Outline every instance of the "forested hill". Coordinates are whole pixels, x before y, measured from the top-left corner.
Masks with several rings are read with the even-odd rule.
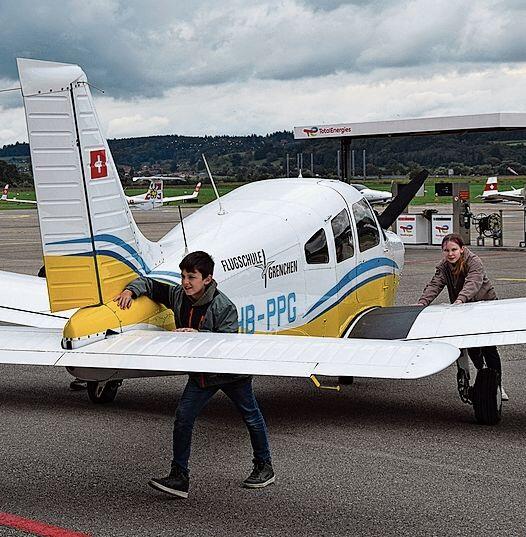
[[[289,153],[290,175],[296,175],[299,154],[303,154],[303,170],[307,175],[311,167],[311,153],[313,162],[314,173],[324,176],[336,176],[337,169],[336,160],[339,141],[334,139],[318,139],[295,141],[291,132],[278,132],[264,136],[215,136],[193,137],[173,135],[108,140],[111,151],[121,174],[158,173],[193,173],[204,169],[201,153],[206,155],[214,174],[232,180],[249,180],[283,176],[286,172],[286,157]],[[404,175],[417,166],[425,166],[434,174],[446,174],[451,167],[456,175],[468,175],[507,174],[506,168],[510,166],[521,174],[526,174],[526,130],[505,132],[453,135],[369,139],[354,141],[356,174],[362,174],[362,149],[366,150],[367,175]],[[29,156],[28,144],[18,143],[0,148],[0,159]]]

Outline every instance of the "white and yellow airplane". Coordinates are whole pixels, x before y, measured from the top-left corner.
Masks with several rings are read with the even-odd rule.
[[[12,325],[0,327],[0,363],[63,366],[74,376],[87,380],[90,399],[99,403],[113,400],[122,379],[197,371],[305,377],[320,385],[319,376],[412,379],[435,374],[456,361],[462,347],[526,343],[526,298],[461,305],[392,307],[404,261],[403,242],[388,229],[428,174],[422,173],[378,218],[358,190],[338,180],[278,179],[256,182],[239,188],[194,212],[156,243],[145,238],[135,224],[99,122],[85,74],[79,66],[19,58],[18,64],[27,121],[47,280],[8,272],[1,272],[0,320]],[[172,285],[180,282],[179,263],[187,251],[206,250],[216,261],[215,280],[238,307],[241,334],[175,333],[173,312],[145,297],[135,300],[129,310],[120,310],[112,300],[129,282],[141,274]],[[470,392],[478,421],[492,424],[500,418],[500,388],[492,370],[482,370]]]
[[[125,196],[130,206],[145,210],[149,210],[160,207],[167,203],[184,201],[198,199],[199,192],[201,187],[201,182],[198,182],[192,194],[168,197],[164,196],[164,179],[171,179],[160,176],[156,176],[152,177],[137,177],[133,178],[133,181],[137,181],[146,179],[150,181],[148,189],[146,193],[134,196]]]
[[[163,179],[156,177],[149,178],[150,182],[148,189],[145,193],[134,196],[129,196],[125,195],[126,200],[130,206],[144,210],[151,210],[160,207],[167,203],[197,199],[201,186],[200,181],[196,186],[192,194],[169,197],[163,196]],[[34,200],[27,200],[16,198],[9,198],[9,184],[5,184],[3,192],[0,201],[31,204],[35,205],[38,202]]]

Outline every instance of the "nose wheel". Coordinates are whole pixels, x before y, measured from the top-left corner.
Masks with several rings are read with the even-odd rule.
[[[117,394],[118,389],[122,384],[122,380],[114,380],[105,382],[88,381],[87,386],[87,391],[90,401],[95,404],[105,404],[113,402]]]

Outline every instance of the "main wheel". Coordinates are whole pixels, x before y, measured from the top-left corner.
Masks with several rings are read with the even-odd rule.
[[[112,402],[115,399],[118,389],[122,385],[122,380],[113,380],[115,381],[110,381],[103,384],[95,381],[88,381],[87,386],[87,391],[89,399],[96,404],[104,404]]]
[[[475,383],[472,389],[472,399],[476,419],[478,423],[486,425],[493,425],[501,421],[502,401],[499,373],[496,370],[488,368],[483,368],[477,372]]]

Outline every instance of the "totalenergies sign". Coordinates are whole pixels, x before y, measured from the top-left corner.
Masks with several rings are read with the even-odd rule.
[[[334,125],[312,126],[294,127],[294,139],[321,137],[337,137],[349,135],[352,133],[352,126],[349,124],[336,124]]]

